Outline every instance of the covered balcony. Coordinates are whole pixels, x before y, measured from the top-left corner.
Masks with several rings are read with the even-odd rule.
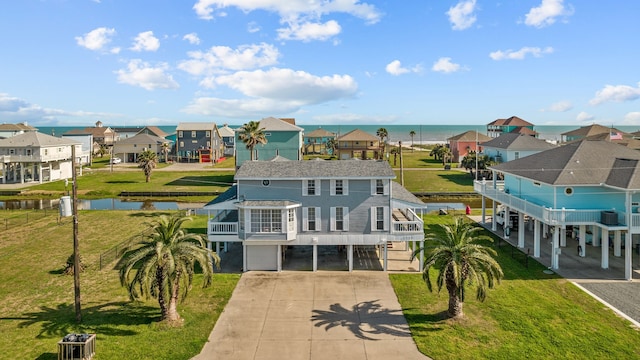
[[[391,222],[392,226],[392,233],[401,235],[402,234],[408,234],[423,233],[423,221],[415,212],[410,209],[398,209],[393,209]]]

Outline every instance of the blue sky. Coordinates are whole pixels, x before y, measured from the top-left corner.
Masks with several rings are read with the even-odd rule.
[[[400,1],[306,0],[23,0],[2,2],[0,15],[0,123],[27,122],[33,126],[92,125],[98,120],[109,126],[174,125],[180,122],[213,121],[217,123],[240,124],[270,116],[295,118],[298,124],[483,124],[515,115],[538,125],[640,125],[640,48],[638,44],[640,3],[636,0],[597,1],[536,0],[486,1],[404,0]]]

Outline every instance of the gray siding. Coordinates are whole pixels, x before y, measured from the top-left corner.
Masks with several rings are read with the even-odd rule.
[[[366,234],[371,234],[371,207],[390,207],[390,195],[371,195],[371,179],[355,180],[351,179],[348,183],[348,195],[331,195],[331,181],[326,179],[316,181],[321,181],[320,196],[302,196],[302,180],[270,180],[269,186],[263,186],[262,181],[244,180],[239,185],[239,195],[248,200],[288,200],[303,204],[301,208],[297,208],[298,233],[303,233],[302,221],[303,222],[302,208],[307,207],[321,207],[321,231],[313,231],[304,233],[331,234],[340,232],[330,231],[331,207],[349,207],[349,228],[347,233]]]

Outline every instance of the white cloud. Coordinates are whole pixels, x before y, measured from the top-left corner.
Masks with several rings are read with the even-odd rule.
[[[622,102],[635,100],[640,97],[640,82],[638,87],[634,87],[626,85],[607,85],[602,89],[596,92],[595,97],[588,102],[592,105],[598,105],[605,102]]]
[[[260,31],[261,29],[259,25],[256,22],[252,21],[247,24],[247,31],[250,33],[255,33]]]
[[[269,44],[263,43],[259,44],[242,45],[235,49],[224,46],[217,46],[211,47],[207,52],[199,51],[188,52],[189,59],[179,63],[178,68],[193,75],[209,75],[223,72],[227,70],[242,70],[253,69],[277,64],[280,54],[277,48]]]
[[[94,51],[103,50],[106,45],[110,43],[112,38],[116,33],[115,29],[111,28],[101,27],[93,30],[83,35],[84,36],[74,37],[78,45]]]
[[[497,61],[502,60],[522,60],[529,54],[535,57],[542,57],[542,55],[547,54],[553,53],[553,47],[548,47],[543,49],[538,47],[524,47],[519,50],[515,51],[510,49],[505,51],[500,50],[493,52],[489,54],[490,58]]]
[[[640,112],[631,112],[627,114],[626,114],[624,118],[624,123],[635,125],[640,124]]]
[[[78,123],[82,123],[86,124],[88,118],[96,119],[97,118],[108,118],[119,117],[119,115],[112,114],[81,111],[69,111],[51,108],[46,108],[39,105],[30,103],[29,101],[11,96],[5,93],[0,93],[0,116],[5,122],[16,123],[25,122],[29,123],[34,122],[40,124],[51,124],[53,125],[62,124],[66,125]],[[64,122],[59,119],[64,117]]]
[[[193,32],[183,36],[183,40],[187,40],[190,44],[196,45],[200,44],[200,40],[197,34],[198,33]]]
[[[573,104],[569,101],[560,101],[553,104],[547,109],[541,111],[560,112],[565,112],[570,110],[573,109]]]
[[[556,22],[556,19],[561,16],[569,16],[573,14],[573,9],[571,6],[565,7],[562,0],[542,0],[541,4],[537,7],[532,7],[525,17],[525,24],[529,26],[540,28],[551,25]]]
[[[476,17],[474,13],[477,9],[476,8],[476,0],[467,0],[465,1],[461,1],[454,6],[450,8],[446,13],[448,16],[454,30],[464,30],[472,26],[476,22]]]
[[[138,86],[147,90],[162,89],[174,89],[179,87],[178,83],[174,80],[172,76],[166,73],[169,68],[167,64],[162,63],[155,67],[139,59],[134,59],[128,62],[127,69],[121,69],[116,72],[118,76],[118,82],[134,86]]]
[[[250,116],[262,116],[266,113],[278,113],[283,114],[298,111],[302,106],[318,104],[354,96],[357,90],[357,85],[354,79],[347,75],[317,76],[301,71],[296,71],[289,69],[273,68],[269,70],[242,71],[209,79],[218,86],[226,86],[243,94],[247,98],[237,99],[224,99],[209,97],[196,98],[190,105],[183,109],[184,112],[195,114],[237,117]]]
[[[589,114],[585,112],[581,112],[577,115],[576,119],[577,121],[582,122],[591,121],[595,119],[595,116]]]
[[[309,22],[299,23],[291,23],[288,28],[282,28],[277,30],[278,34],[278,39],[283,40],[300,40],[306,42],[317,40],[323,41],[327,40],[341,32],[341,27],[335,20],[331,20],[324,23],[313,23]]]
[[[160,46],[160,40],[153,35],[153,31],[145,31],[147,32],[142,32],[137,35],[131,48],[130,49],[137,52],[144,51],[157,51]]]
[[[400,75],[407,73],[413,72],[414,73],[418,73],[422,71],[422,68],[420,64],[416,65],[412,68],[408,68],[402,67],[402,65],[400,61],[399,60],[395,60],[386,65],[385,69],[389,74],[397,76]]]
[[[451,62],[451,58],[449,57],[442,57],[435,62],[432,67],[432,71],[445,73],[449,73],[456,72],[460,70],[461,70],[461,66],[458,64]]]

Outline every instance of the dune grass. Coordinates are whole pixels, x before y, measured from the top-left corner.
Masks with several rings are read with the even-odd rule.
[[[61,274],[68,255],[72,255],[72,218],[65,218],[58,222],[56,215],[47,216],[19,227],[0,232],[0,326],[0,339],[1,359],[57,359],[57,344],[67,333],[96,333],[96,359],[187,359],[200,352],[239,278],[239,274],[216,274],[211,287],[202,290],[202,280],[197,274],[193,288],[185,302],[177,308],[185,320],[183,328],[166,328],[158,322],[160,313],[157,301],[130,302],[125,289],[120,286],[115,262],[101,271],[98,267],[99,254],[146,228],[144,223],[161,214],[172,214],[173,212],[109,211],[81,211],[78,220],[80,253],[88,269],[81,274],[82,324],[75,323],[73,277]],[[206,220],[203,216],[185,224],[188,231],[202,233],[206,230]]]
[[[504,280],[495,289],[490,290],[485,303],[476,301],[473,289],[468,289],[464,307],[465,317],[462,321],[447,318],[448,295],[445,287],[440,294],[429,292],[420,274],[391,274],[390,278],[420,351],[436,360],[451,359],[640,359],[640,331],[631,327],[629,322],[618,317],[613,312],[566,280],[556,275],[548,275],[542,272],[547,268],[532,259],[526,269],[521,260],[511,258],[510,246],[503,243],[497,248],[499,261],[505,274]],[[425,231],[440,233],[436,225],[448,217],[436,216],[426,216]],[[432,280],[435,287],[435,273],[432,272]]]

